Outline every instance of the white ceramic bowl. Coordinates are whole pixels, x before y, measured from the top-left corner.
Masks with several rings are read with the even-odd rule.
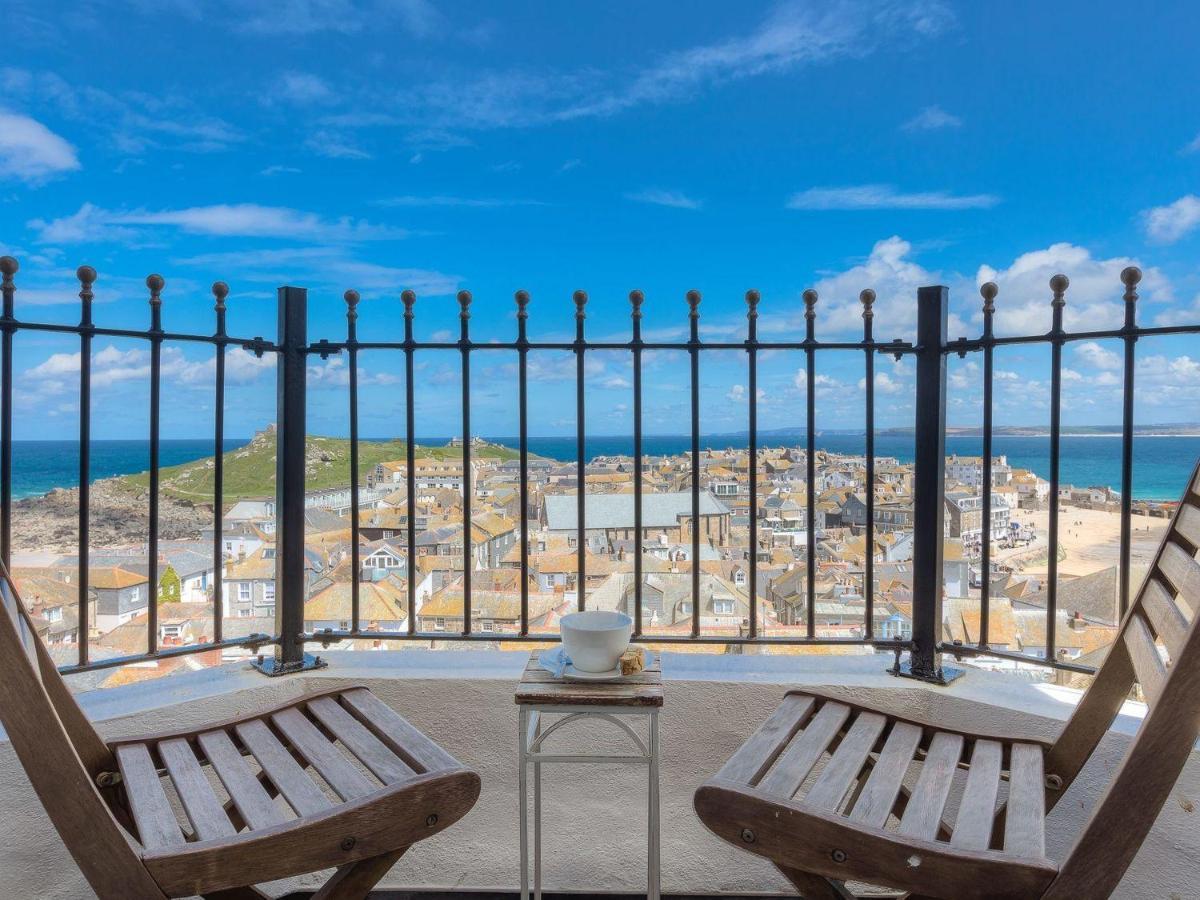
[[[560,621],[560,632],[564,649],[573,666],[582,672],[599,673],[613,670],[630,643],[633,621],[631,617],[621,612],[593,610],[567,614]]]

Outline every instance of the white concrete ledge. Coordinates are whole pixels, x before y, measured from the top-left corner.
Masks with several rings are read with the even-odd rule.
[[[327,653],[331,667],[305,675],[268,680],[241,663],[83,695],[80,702],[107,737],[187,725],[256,711],[314,688],[352,682],[363,683],[483,777],[483,793],[475,809],[458,825],[412,849],[383,883],[382,887],[514,889],[517,884],[516,710],[511,695],[527,654],[480,650],[414,651]],[[690,803],[695,788],[728,757],[791,688],[820,688],[866,702],[886,703],[898,713],[998,733],[1052,737],[1073,708],[1078,693],[1026,683],[1004,675],[974,670],[948,688],[931,688],[885,674],[888,656],[756,656],[667,653],[663,661],[667,701],[663,712],[662,867],[665,892],[789,893],[768,864],[713,837],[696,819]],[[640,892],[644,887],[645,773],[615,766],[557,766],[546,774],[545,888]],[[4,872],[3,896],[66,898],[90,897],[87,886],[63,848],[6,741],[0,750],[0,872]],[[1200,897],[1200,837],[1192,811],[1200,793],[1200,766],[1195,755],[1120,889],[1121,898]],[[1131,703],[1087,769],[1052,814],[1048,830],[1048,854],[1061,859],[1137,725],[1140,708]],[[275,886],[276,893],[316,882],[315,877]],[[604,746],[615,739],[605,731],[582,736]]]

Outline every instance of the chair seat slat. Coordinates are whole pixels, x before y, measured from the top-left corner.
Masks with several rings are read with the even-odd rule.
[[[366,689],[355,689],[342,694],[342,699],[347,709],[416,771],[424,773],[461,768],[457,760]]]
[[[272,782],[298,815],[307,816],[322,812],[332,806],[329,799],[298,763],[265,723],[259,719],[237,725],[235,730],[243,744],[250,750]]]
[[[1142,595],[1142,608],[1154,629],[1173,659],[1178,654],[1187,635],[1189,623],[1175,602],[1172,596],[1155,577],[1147,578]]]
[[[173,782],[198,839],[209,840],[232,836],[236,833],[223,807],[187,741],[181,737],[159,743],[158,752]]]
[[[393,784],[414,777],[414,770],[393,753],[389,748],[331,697],[323,697],[308,703],[311,713],[385,784]]]
[[[922,736],[922,728],[908,722],[897,722],[893,727],[875,764],[864,788],[850,814],[850,820],[878,828],[884,827],[894,807],[904,779]]]
[[[937,835],[942,819],[942,815],[962,753],[963,739],[960,734],[939,733],[934,736],[919,775],[900,821],[900,834],[924,840],[933,840]]]
[[[1024,857],[1044,857],[1045,790],[1043,768],[1043,750],[1036,745],[1020,743],[1012,745],[1010,752],[1010,786],[1005,819],[1004,849],[1006,853]]]
[[[838,809],[851,786],[859,775],[866,760],[882,733],[887,721],[883,715],[871,712],[862,712],[857,717],[803,800],[807,804],[830,810]]]
[[[1003,757],[1003,745],[996,740],[977,740],[972,752],[968,776],[951,838],[951,844],[957,848],[971,850],[986,850],[989,846],[994,823]]]
[[[138,832],[139,840],[147,850],[153,850],[183,846],[186,842],[162,785],[155,765],[145,744],[131,744],[118,747],[115,752],[123,783]]]
[[[829,700],[820,708],[802,732],[795,738],[760,782],[758,786],[761,790],[790,798],[798,790],[826,749],[836,736],[849,716],[850,708],[844,705]]]
[[[796,733],[815,704],[814,698],[800,694],[789,694],[766,721],[741,746],[719,771],[718,777],[751,785],[756,784],[775,761],[779,754]]]
[[[218,730],[200,734],[197,739],[202,749],[220,778],[232,801],[246,823],[253,829],[266,828],[284,821],[284,815],[249,768],[246,762],[225,731]]]
[[[1135,612],[1130,618],[1124,633],[1124,641],[1139,683],[1149,702],[1153,703],[1158,698],[1166,679],[1167,673],[1166,668],[1146,621],[1139,612]]]
[[[361,772],[295,707],[273,714],[272,720],[293,746],[334,789],[345,800],[352,800],[371,793],[375,788]]]
[[[1200,548],[1200,508],[1185,502],[1180,508],[1175,523],[1175,529],[1194,547]]]
[[[1169,541],[1164,545],[1158,564],[1158,568],[1191,610],[1195,613],[1200,609],[1200,564],[1176,543]]]

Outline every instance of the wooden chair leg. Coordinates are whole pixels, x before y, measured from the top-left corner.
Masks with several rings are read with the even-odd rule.
[[[796,869],[783,866],[776,863],[776,867],[792,884],[800,893],[801,897],[805,900],[856,900],[855,896],[847,890],[842,882]]]
[[[323,887],[314,894],[312,900],[364,900],[373,887],[383,878],[408,848],[402,849],[366,859],[340,867]]]

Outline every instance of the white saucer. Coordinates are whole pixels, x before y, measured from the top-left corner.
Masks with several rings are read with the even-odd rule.
[[[634,676],[622,676],[619,663],[614,669],[597,673],[580,671],[572,665],[567,665],[564,670],[563,675],[564,680],[581,682],[602,683],[621,682],[626,681]],[[643,663],[645,660],[645,651],[642,647]]]

